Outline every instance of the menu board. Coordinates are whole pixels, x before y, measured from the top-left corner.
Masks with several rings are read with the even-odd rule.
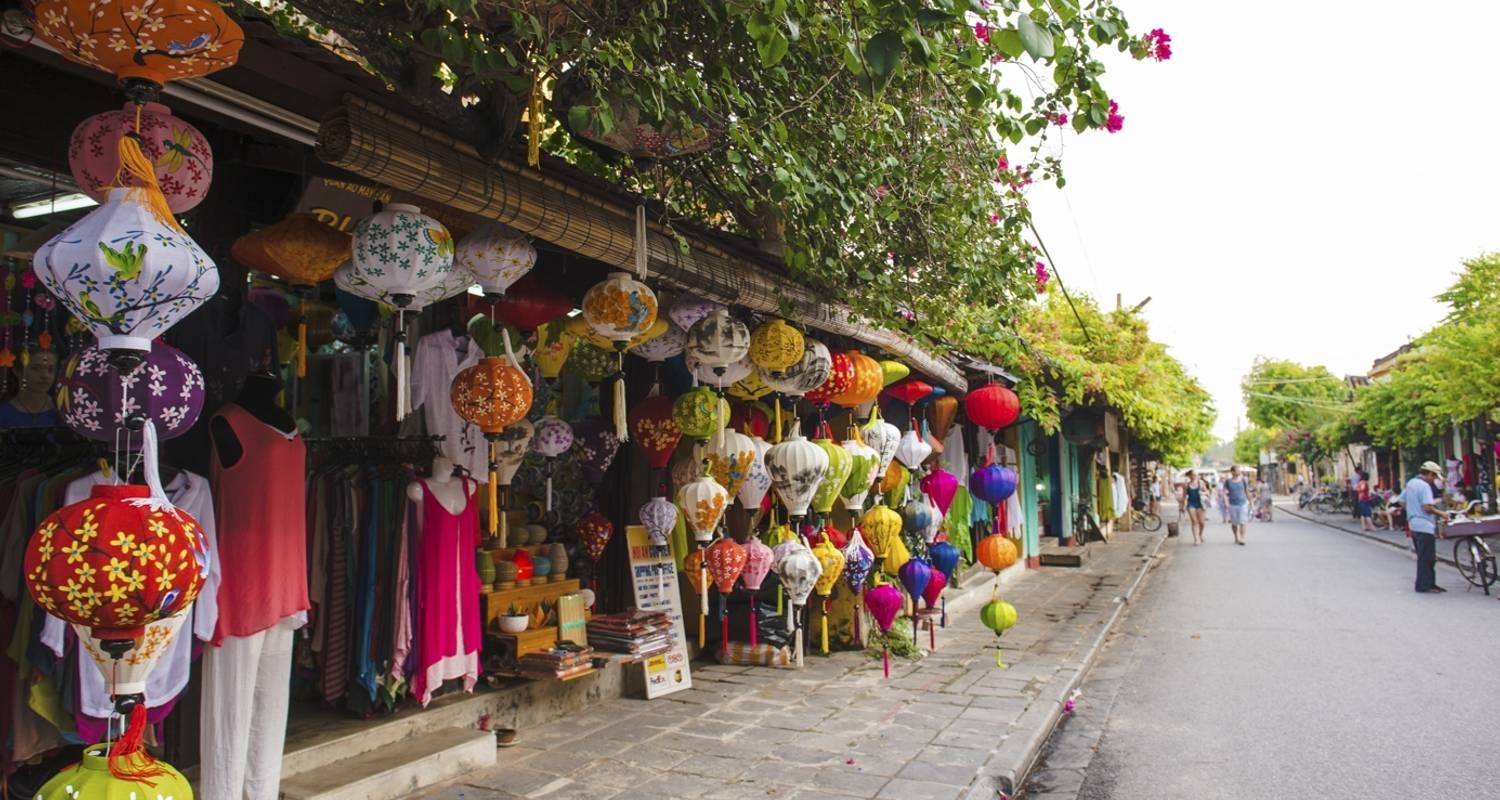
[[[669,546],[652,544],[644,526],[632,525],[625,527],[636,607],[642,610],[667,612],[673,621],[673,647],[665,653],[649,657],[644,664],[646,698],[651,699],[692,687],[677,568]]]

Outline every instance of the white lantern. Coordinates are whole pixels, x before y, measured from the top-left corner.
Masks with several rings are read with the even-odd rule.
[[[686,353],[703,366],[718,371],[746,357],[749,350],[750,331],[746,325],[733,317],[726,308],[718,308],[693,324],[687,331]]]
[[[739,489],[737,496],[744,509],[753,512],[759,508],[771,486],[771,478],[764,459],[771,446],[767,441],[758,437],[751,437],[757,452],[753,459],[746,477]]]
[[[714,311],[725,308],[722,304],[707,300],[688,294],[680,294],[675,297],[668,312],[668,316],[674,324],[685,331],[691,328],[694,324]]]
[[[684,357],[685,366],[700,384],[715,385],[731,385],[738,382],[748,376],[755,368],[750,361],[748,355],[731,364],[716,368],[703,363],[693,354],[689,351]]]
[[[596,333],[616,344],[617,349],[621,349],[633,338],[643,333],[655,323],[658,311],[657,297],[650,288],[626,272],[613,272],[586,292],[581,303],[582,317]]]
[[[877,475],[884,475],[895,457],[902,435],[900,429],[886,421],[877,414],[861,429],[864,441],[880,455],[879,471]]]
[[[145,694],[147,686],[147,679],[153,667],[160,657],[168,652],[179,628],[190,615],[184,611],[150,622],[144,626],[142,636],[123,657],[116,659],[104,649],[102,641],[92,635],[92,628],[74,623],[73,627],[82,646],[99,669],[110,692],[116,695]]]
[[[531,449],[545,458],[552,458],[562,455],[572,446],[574,438],[572,428],[566,421],[554,416],[546,416],[537,422],[531,442]]]
[[[832,366],[831,355],[825,344],[809,338],[804,340],[804,352],[801,360],[784,370],[777,371],[760,369],[759,373],[764,383],[776,391],[793,398],[800,397],[822,385],[828,379]]]
[[[731,495],[737,495],[749,475],[752,463],[758,455],[753,438],[729,428],[722,428],[709,439],[706,455],[710,473],[727,491]]]
[[[506,428],[494,444],[496,456],[495,460],[497,477],[501,486],[509,486],[522,463],[535,433],[535,427],[530,421],[522,419]]]
[[[455,254],[455,267],[473,278],[483,291],[487,300],[497,301],[509,287],[533,268],[537,259],[537,251],[530,239],[499,223],[489,222],[477,228],[458,243]]]
[[[677,503],[683,514],[687,526],[698,543],[705,543],[711,540],[728,504],[729,493],[713,477],[705,475],[684,485],[678,492]]]
[[[829,466],[827,454],[820,448],[799,435],[769,448],[765,456],[765,462],[776,494],[792,517],[804,516],[813,497]]]
[[[856,469],[863,465],[865,469],[863,475],[851,475],[849,480],[859,487],[858,491],[852,494],[846,494],[843,498],[843,504],[846,509],[855,512],[861,509],[876,478],[883,474],[880,470],[881,455],[867,444],[853,437],[842,442],[842,447],[850,453]]]
[[[653,545],[662,546],[668,544],[668,538],[676,525],[679,514],[677,506],[664,497],[655,497],[645,503],[640,510],[639,519],[643,527],[645,527]]]
[[[774,567],[792,605],[804,605],[823,572],[821,564],[806,545],[799,541],[795,541],[786,548]]]
[[[433,290],[445,286],[451,289],[460,282],[453,281],[454,246],[451,234],[440,222],[421,213],[419,207],[392,202],[378,212],[357,222],[352,237],[352,254],[347,273],[339,285],[351,293],[405,310],[419,310],[428,302],[433,302]]]
[[[667,331],[663,333],[629,349],[629,352],[652,363],[659,363],[684,352],[686,341],[686,334],[684,330],[673,323],[669,323]]]
[[[133,351],[135,364],[150,350],[150,341],[213,296],[219,287],[219,274],[213,261],[171,218],[161,219],[137,198],[142,189],[111,188],[103,204],[39,247],[33,258],[33,269],[43,285],[95,334],[100,348],[113,354]]]
[[[932,454],[932,447],[920,436],[913,430],[909,430],[902,435],[895,452],[895,459],[910,470],[914,471],[918,470],[927,457]]]

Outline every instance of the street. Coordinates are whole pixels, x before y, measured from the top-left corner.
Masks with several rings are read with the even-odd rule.
[[[1467,588],[1455,569],[1440,563],[1437,576],[1447,595],[1416,594],[1413,590],[1414,561],[1407,553],[1280,513],[1273,524],[1251,524],[1247,547],[1233,546],[1227,525],[1209,524],[1206,544],[1195,548],[1187,537],[1173,539],[1082,689],[1075,714],[1057,729],[1026,790],[1030,800],[1066,798],[1500,798],[1493,744],[1500,703],[1493,677],[1500,654],[1500,601]]]

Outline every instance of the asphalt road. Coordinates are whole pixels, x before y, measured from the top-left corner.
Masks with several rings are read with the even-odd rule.
[[[1155,570],[1079,697],[1079,713],[1060,728],[1027,796],[1047,799],[1072,795],[1092,800],[1170,798],[1500,798],[1500,755],[1496,748],[1500,714],[1500,600],[1466,588],[1457,571],[1440,564],[1437,576],[1447,595],[1414,593],[1414,559],[1406,553],[1282,514],[1274,524],[1252,524],[1247,547],[1233,546],[1227,526],[1210,524],[1206,544],[1195,548],[1186,537],[1170,540],[1163,563]]]

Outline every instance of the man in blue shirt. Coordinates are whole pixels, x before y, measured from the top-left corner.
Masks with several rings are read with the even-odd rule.
[[[1428,461],[1421,466],[1418,476],[1409,481],[1401,495],[1414,548],[1418,559],[1415,590],[1420,593],[1442,593],[1445,589],[1436,585],[1435,570],[1435,539],[1441,535],[1439,519],[1445,519],[1436,504],[1433,486],[1443,472],[1435,462]]]

